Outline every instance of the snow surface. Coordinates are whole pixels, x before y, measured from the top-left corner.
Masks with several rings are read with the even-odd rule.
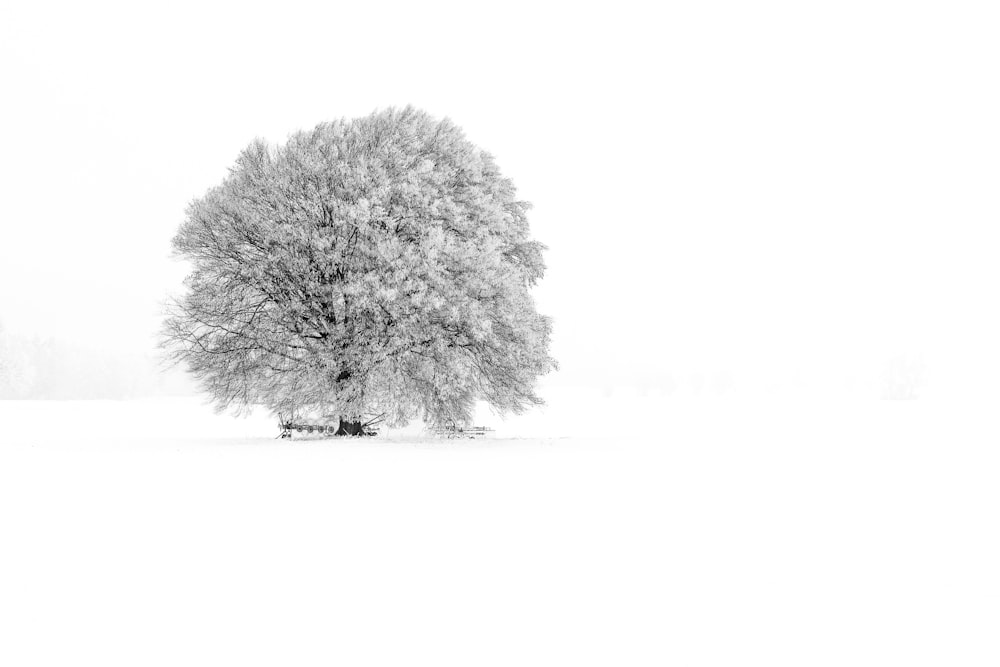
[[[274,420],[260,414],[243,420],[215,414],[195,398],[113,402],[0,402],[0,664],[9,665],[838,665],[995,665],[1000,659],[1000,574],[997,430],[986,408],[917,401],[794,402],[595,395],[568,392],[544,410],[502,422],[484,413],[481,421],[499,428],[492,439],[443,441],[420,436],[419,427],[370,439],[277,440]]]

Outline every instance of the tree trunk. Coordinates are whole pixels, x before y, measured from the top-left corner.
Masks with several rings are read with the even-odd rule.
[[[354,435],[363,435],[363,422],[359,421],[347,421],[344,417],[340,417],[338,430],[333,434],[337,436]]]

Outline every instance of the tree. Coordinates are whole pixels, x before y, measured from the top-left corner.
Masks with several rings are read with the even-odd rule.
[[[469,421],[477,400],[485,400],[499,413],[519,413],[542,402],[533,389],[537,378],[557,366],[548,352],[552,320],[537,313],[528,289],[544,275],[543,245],[529,238],[528,203],[518,200],[513,182],[502,176],[493,158],[470,143],[458,126],[409,107],[378,112],[363,118],[326,123],[293,135],[280,147],[256,139],[240,155],[224,182],[193,202],[173,242],[174,252],[192,263],[185,296],[174,302],[165,323],[164,343],[174,359],[184,362],[221,409],[264,405],[285,420],[307,414],[341,419],[339,433],[357,433],[366,415],[384,415],[390,425],[401,425],[417,417],[434,424]]]
[[[31,397],[31,392],[35,379],[34,371],[26,354],[26,347],[22,340],[7,333],[0,322],[0,399],[15,399]]]

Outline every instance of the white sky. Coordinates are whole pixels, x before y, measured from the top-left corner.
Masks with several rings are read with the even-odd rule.
[[[834,378],[871,371],[895,354],[921,355],[940,392],[996,392],[998,375],[997,252],[1000,26],[991,3],[788,2],[551,4],[537,3],[285,3],[260,11],[247,4],[138,5],[5,3],[0,11],[0,124],[4,134],[0,177],[0,320],[9,329],[130,352],[150,350],[160,318],[159,305],[184,274],[184,266],[169,259],[169,243],[188,201],[219,181],[240,150],[257,135],[275,141],[322,121],[410,103],[458,122],[473,141],[492,153],[534,207],[531,219],[535,237],[548,245],[549,274],[537,293],[540,311],[556,317],[555,353],[569,379],[592,371],[623,376],[732,372],[739,381],[770,376]]]

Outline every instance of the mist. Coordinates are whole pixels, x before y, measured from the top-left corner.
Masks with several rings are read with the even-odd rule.
[[[146,366],[129,360],[154,358],[164,303],[179,292],[188,267],[171,257],[170,242],[190,201],[221,181],[239,151],[257,136],[274,142],[323,121],[409,103],[459,123],[472,141],[488,150],[534,208],[529,217],[534,237],[547,245],[548,274],[535,291],[539,311],[555,318],[553,353],[562,366],[547,384],[662,391],[663,395],[729,393],[753,397],[777,393],[882,396],[895,366],[920,366],[918,398],[997,396],[1000,361],[994,342],[1000,332],[989,308],[1000,273],[987,237],[996,219],[997,96],[991,87],[997,48],[987,24],[927,6],[898,8],[848,6],[821,12],[728,6],[725,14],[671,5],[660,14],[578,8],[570,21],[562,12],[534,7],[526,21],[514,10],[476,21],[474,31],[453,31],[408,8],[380,32],[385,49],[370,49],[366,32],[328,27],[364,24],[374,17],[362,7],[327,9],[307,20],[292,10],[278,14],[204,8],[194,20],[183,12],[69,6],[54,14],[27,5],[4,9],[0,45],[5,98],[0,123],[8,130],[0,173],[5,205],[0,253],[0,317],[9,335],[50,340],[69,356],[108,355],[143,393],[159,391]],[[51,396],[88,396],[87,384],[75,382]],[[246,48],[254,40],[266,40],[267,50]]]

